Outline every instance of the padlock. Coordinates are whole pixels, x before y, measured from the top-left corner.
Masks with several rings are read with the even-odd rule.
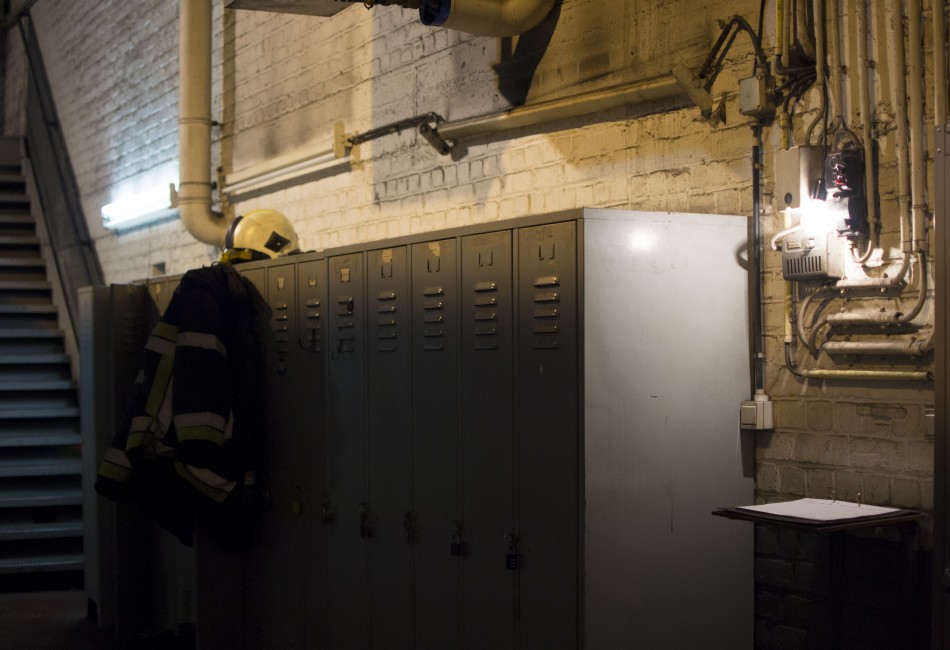
[[[508,552],[506,555],[506,569],[513,571],[517,571],[520,566],[520,558],[517,553],[516,544],[510,543],[508,548]]]

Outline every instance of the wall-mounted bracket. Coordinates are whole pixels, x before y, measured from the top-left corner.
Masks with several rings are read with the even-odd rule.
[[[436,128],[427,123],[423,123],[419,125],[419,132],[433,148],[441,154],[446,155],[450,154],[454,147],[454,144],[449,142],[441,137]]]
[[[700,109],[702,115],[715,127],[725,121],[724,103],[721,99],[715,106],[712,97],[694,73],[683,64],[677,63],[671,70],[671,74],[675,77],[684,91]]]

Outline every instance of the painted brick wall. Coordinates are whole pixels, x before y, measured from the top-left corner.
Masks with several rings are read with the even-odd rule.
[[[331,19],[223,10],[223,2],[214,2],[213,118],[222,124],[214,133],[213,159],[227,174],[307,146],[329,144],[336,119],[352,134],[431,110],[451,120],[492,113],[517,100],[541,100],[666,72],[675,60],[698,66],[719,33],[719,23],[737,12],[755,24],[758,1],[564,0],[553,18],[515,43],[425,27],[409,12],[387,6],[368,11],[356,4]],[[712,93],[726,100],[726,124],[712,127],[684,100],[677,106],[629,108],[466,141],[462,155],[442,157],[411,130],[361,146],[362,163],[351,171],[313,180],[235,204],[234,211],[266,206],[281,210],[296,223],[304,248],[316,249],[577,207],[605,207],[751,215],[751,129],[737,108],[738,79],[751,73],[749,40],[741,34]],[[144,7],[118,0],[40,0],[33,9],[63,126],[102,264],[111,283],[142,278],[159,262],[172,274],[215,260],[216,250],[193,240],[175,220],[116,236],[100,228],[97,211],[121,186],[175,166],[177,159],[177,2],[157,0]],[[775,401],[776,431],[756,434],[757,498],[760,502],[805,496],[854,500],[859,491],[867,502],[928,510],[933,506],[933,439],[926,433],[924,410],[934,402],[930,383],[801,380],[785,370],[783,356],[784,285],[779,255],[768,250],[763,256],[768,391]],[[808,577],[826,570],[829,554],[823,541],[761,529],[757,533],[757,644],[770,647],[806,647],[823,621],[813,615],[825,582]],[[886,250],[898,248],[894,112],[884,39],[873,38],[875,128],[880,137],[880,198]],[[6,134],[22,134],[24,65],[17,38],[7,40]],[[764,130],[763,228],[766,239],[783,227],[771,203],[774,150],[781,145],[778,128]],[[884,567],[900,557],[899,540],[885,537],[851,541]],[[798,144],[819,103],[814,92],[798,110],[794,138]],[[767,46],[773,45],[774,3],[767,2]],[[874,3],[874,28],[884,23],[883,3]],[[930,533],[925,524],[920,541],[926,551]]]

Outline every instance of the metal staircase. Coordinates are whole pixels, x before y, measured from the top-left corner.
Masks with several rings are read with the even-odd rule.
[[[79,413],[76,385],[72,378],[70,357],[66,354],[64,333],[59,327],[59,318],[33,218],[18,146],[0,146],[0,581],[38,576],[81,577],[83,568],[83,541]]]

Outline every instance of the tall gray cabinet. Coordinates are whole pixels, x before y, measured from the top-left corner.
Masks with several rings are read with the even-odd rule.
[[[261,292],[269,430],[263,477],[268,501],[258,548],[244,559],[244,645],[263,648],[739,648],[752,646],[752,530],[709,514],[715,508],[753,501],[752,448],[738,427],[738,405],[750,392],[745,217],[588,209],[481,225],[247,264],[238,268]]]

